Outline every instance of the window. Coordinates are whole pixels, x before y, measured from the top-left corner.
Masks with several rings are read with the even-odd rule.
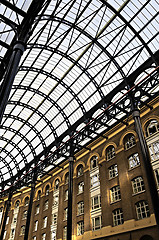
[[[21,227],[20,235],[24,235],[25,231],[25,226],[24,225],[22,226]]]
[[[97,209],[101,207],[101,197],[102,196],[98,195],[91,198],[92,211],[93,210]]]
[[[110,160],[115,157],[115,150],[114,146],[109,146],[106,150],[106,159],[107,161]]]
[[[99,173],[96,174],[91,177],[91,187],[95,187],[100,185],[99,177]]]
[[[77,223],[77,236],[83,235],[84,233],[84,221],[81,221]]]
[[[1,207],[0,210],[0,224],[1,222],[3,211],[3,207]]]
[[[19,199],[17,202],[16,200],[15,208],[19,208],[20,203]]]
[[[6,224],[10,223],[9,222],[9,216],[7,216]]]
[[[65,184],[68,184],[69,180],[69,175],[68,171],[65,175]]]
[[[138,202],[134,205],[136,206],[137,218],[138,220],[141,219],[151,216],[150,215],[148,204],[146,201],[139,201],[141,202]]]
[[[101,229],[101,216],[96,216],[98,217],[92,218],[92,230],[94,231],[100,229]]]
[[[124,223],[123,214],[123,213],[121,209],[115,209],[113,212],[113,225],[116,226],[120,225]]]
[[[109,179],[111,179],[117,176],[118,176],[118,171],[116,163],[115,165],[112,165],[109,169]]]
[[[25,226],[23,226],[22,225],[20,234],[23,235],[24,235],[25,229]],[[11,229],[11,238],[14,238],[15,230],[16,229]],[[21,230],[23,229],[23,231]],[[24,228],[23,228],[23,227],[24,227]]]
[[[78,185],[78,194],[82,193],[84,190],[84,182],[80,182]]]
[[[38,223],[37,219],[34,223],[34,231],[37,231],[38,227]]]
[[[47,217],[46,215],[43,219],[43,228],[46,228],[47,226]]]
[[[39,214],[40,206],[41,205],[37,205],[36,207],[35,214]]]
[[[56,240],[56,233],[57,232],[53,231],[51,233],[51,240]]]
[[[115,186],[110,189],[110,192],[111,202],[115,202],[121,199],[120,188],[119,184],[118,186]]]
[[[46,238],[46,233],[43,233],[42,236],[42,240],[45,240]]]
[[[146,137],[148,137],[159,131],[159,125],[157,121],[158,120],[152,120],[147,124],[146,129]]]
[[[93,169],[97,167],[98,165],[98,161],[97,163],[98,157],[97,156],[93,156],[90,161],[90,165],[91,169]]]
[[[49,201],[47,199],[44,204],[44,210],[47,210],[49,206]]]
[[[124,138],[124,142],[125,150],[127,150],[134,146],[136,144],[135,140],[135,136],[133,134],[129,134]]]
[[[55,190],[59,189],[59,179],[56,179],[55,184]]]
[[[83,165],[79,165],[77,168],[77,175],[78,177],[82,175],[83,175]]]
[[[140,161],[139,158],[138,153],[136,153],[132,155],[128,158],[129,168],[130,169],[131,169],[135,167],[140,165]]]
[[[4,232],[3,239],[7,238],[6,237],[7,231],[5,230]]]
[[[57,223],[57,214],[53,214],[53,224],[56,225]]]
[[[27,206],[29,205],[29,197],[26,197],[25,200],[25,204],[24,202],[25,206]]]
[[[54,206],[58,205],[59,200],[59,196],[57,195],[55,196],[54,197]]]
[[[157,141],[153,143],[148,146],[151,158],[152,161],[158,160],[159,158],[159,141]]]
[[[66,190],[65,193],[65,200],[68,200],[68,190]]]
[[[65,226],[63,230],[63,239],[66,240],[67,238],[67,226]]]
[[[40,200],[41,196],[41,191],[39,189],[37,196],[37,200]]]
[[[26,209],[23,213],[23,219],[26,219],[27,217],[27,211]]]
[[[33,236],[33,240],[36,240],[36,236]]]
[[[68,208],[65,208],[64,211],[64,220],[67,220]]]
[[[155,176],[157,185],[159,185],[159,169],[157,169],[153,172],[155,172]]]
[[[137,177],[132,180],[132,185],[134,195],[135,194],[141,192],[145,190],[143,179],[140,175],[139,177]]]
[[[48,196],[49,194],[49,185],[47,185],[45,191],[45,195]]]
[[[17,221],[17,217],[14,217],[13,219],[13,223],[16,223]]]
[[[77,214],[79,215],[84,214],[84,202],[82,201],[78,203],[77,206]]]

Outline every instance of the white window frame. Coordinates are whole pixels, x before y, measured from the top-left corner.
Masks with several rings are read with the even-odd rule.
[[[115,164],[109,167],[109,179],[112,179],[118,176],[118,169],[117,164]]]
[[[42,240],[46,240],[46,233],[43,233],[42,236]]]
[[[24,211],[23,212],[23,218],[21,219],[26,219],[27,217],[27,210],[26,210]]]
[[[49,200],[46,200],[44,204],[44,210],[47,210],[49,207]]]
[[[102,225],[102,221],[101,216],[102,215],[94,217],[92,219],[92,231],[95,231],[101,229]],[[98,218],[99,220],[99,225],[96,225],[96,222]]]
[[[126,135],[127,138],[124,144],[125,146],[125,150],[127,150],[131,148],[136,145],[135,137],[132,133],[128,138]]]
[[[122,209],[118,208],[119,209],[115,209],[112,213],[113,217],[113,226],[117,226],[123,224],[124,222],[123,214]]]
[[[110,193],[111,203],[121,200],[120,186],[118,185],[116,186],[115,186],[110,189]]]
[[[148,145],[149,150],[151,159],[151,161],[155,161],[159,160],[159,141],[156,141]]]
[[[84,182],[83,181],[79,183],[78,184],[78,194],[85,192],[84,191]]]
[[[133,193],[136,194],[144,191],[145,189],[143,178],[140,176],[137,177],[133,179],[132,179],[131,183],[132,181],[132,185]]]
[[[24,235],[25,231],[25,225],[21,226],[21,228],[20,235]]]
[[[77,236],[83,235],[84,233],[84,221],[81,221],[77,223]]]
[[[77,168],[77,177],[79,177],[83,175],[83,165],[79,165]]]
[[[92,156],[90,160],[90,168],[93,169],[97,167],[98,167],[98,157],[96,156]]]
[[[69,200],[68,199],[68,188],[65,192],[65,201]]]
[[[91,199],[91,206],[92,210],[95,210],[101,208],[101,196],[99,195],[95,195],[97,196],[93,196]]]
[[[135,204],[137,217],[138,220],[149,217],[150,215],[149,207],[147,201],[140,201]]]
[[[37,219],[34,223],[34,231],[37,231],[38,227],[38,221]]]
[[[47,226],[47,217],[46,215],[43,219],[43,228],[46,228]]]
[[[58,215],[59,214],[55,213],[53,215],[53,224],[56,225],[57,225],[57,221]]]
[[[67,227],[66,225],[63,229],[63,239],[66,240],[67,238]]]
[[[140,163],[139,154],[137,153],[136,153],[132,154],[132,155],[128,157],[129,169],[132,169],[140,165]]]
[[[78,202],[77,207],[77,215],[81,215],[84,214],[84,203],[85,202],[82,201]]]
[[[114,158],[116,154],[115,151],[115,147],[113,146],[109,146],[106,150],[106,160],[108,161]]]
[[[65,208],[64,211],[64,221],[68,220],[67,219],[68,213],[68,208]]]
[[[39,203],[36,207],[35,212],[35,214],[39,214],[40,208],[40,206]]]
[[[96,187],[100,185],[99,173],[97,173],[92,176],[91,177],[91,188],[92,188]]]

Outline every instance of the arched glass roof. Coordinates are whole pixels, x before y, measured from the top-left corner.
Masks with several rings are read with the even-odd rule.
[[[130,78],[136,70],[151,58],[153,63],[151,67],[155,69],[158,65],[155,55],[159,47],[159,17],[158,13],[159,5],[158,0],[89,0],[46,0],[41,3],[41,8],[30,27],[29,36],[27,40],[26,49],[21,58],[1,123],[0,132],[0,185],[2,190],[11,185],[32,167],[33,160],[40,156],[41,161],[55,148],[68,139],[71,134],[71,127],[76,125],[77,131],[89,121],[86,117],[88,112],[101,101],[106,98],[110,105],[115,98],[109,101],[106,97],[111,93],[116,94],[115,90],[125,82],[129,85]],[[4,78],[12,52],[12,48],[20,33],[24,31],[24,22],[29,24],[29,17],[33,10],[31,5],[37,1],[31,0],[0,0],[1,15],[0,40],[0,51],[1,85]],[[111,121],[107,121],[107,125],[102,130],[106,129],[119,119],[120,114],[126,115],[123,108]],[[56,158],[55,167],[63,158]],[[98,113],[103,109],[99,108]],[[85,144],[84,140],[81,145]]]

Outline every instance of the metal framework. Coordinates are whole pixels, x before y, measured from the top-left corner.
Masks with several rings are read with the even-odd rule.
[[[120,0],[93,0],[89,1],[83,0],[64,0],[60,1],[42,0],[9,1],[5,0],[0,0],[2,10],[0,16],[1,20],[0,51],[0,81],[1,85],[0,104],[1,125],[0,130],[0,197],[5,196],[10,190],[15,191],[23,186],[28,186],[32,181],[32,171],[36,169],[37,177],[46,174],[51,169],[58,166],[69,157],[71,139],[75,153],[84,148],[88,149],[87,145],[94,139],[100,136],[105,138],[104,133],[118,123],[127,124],[127,118],[132,112],[130,94],[136,107],[146,105],[151,108],[148,103],[158,95],[158,65],[159,61],[158,20],[159,1],[155,0],[142,1]],[[17,52],[19,58],[16,67],[12,62],[17,58]],[[9,66],[15,67],[14,73],[10,73]]]

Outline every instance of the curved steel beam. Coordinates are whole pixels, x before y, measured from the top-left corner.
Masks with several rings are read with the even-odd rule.
[[[43,147],[44,150],[46,147],[46,145],[41,135],[37,129],[35,127],[25,120],[19,117],[12,115],[8,114],[4,114],[4,117],[9,118],[20,121],[21,122],[24,124],[25,124],[36,133],[36,136],[38,136]]]
[[[12,128],[8,127],[2,125],[1,128],[7,131],[8,131],[12,132],[16,134],[27,143],[27,146],[29,146],[31,150],[31,153],[32,151],[34,158],[36,155],[35,151],[32,145],[28,139],[22,134],[18,131]],[[13,160],[14,162],[14,159]]]
[[[56,101],[55,101],[50,97],[44,93],[37,89],[35,89],[29,86],[17,85],[13,85],[12,89],[21,89],[33,92],[41,96],[49,101],[54,105],[52,106],[55,106],[62,115],[67,124],[68,128],[70,127],[70,122],[69,122],[67,117],[65,113],[62,108],[58,105]],[[57,137],[57,135],[55,131],[53,126],[51,125],[52,126],[52,130],[55,138]],[[23,70],[23,67],[21,67],[20,70],[23,71],[27,71],[26,67],[25,66]],[[48,72],[42,72],[44,71],[40,72],[43,74],[50,77],[49,72],[48,75],[45,74]],[[31,71],[37,71],[37,69],[35,68],[31,68]],[[51,78],[54,79],[56,78]]]

